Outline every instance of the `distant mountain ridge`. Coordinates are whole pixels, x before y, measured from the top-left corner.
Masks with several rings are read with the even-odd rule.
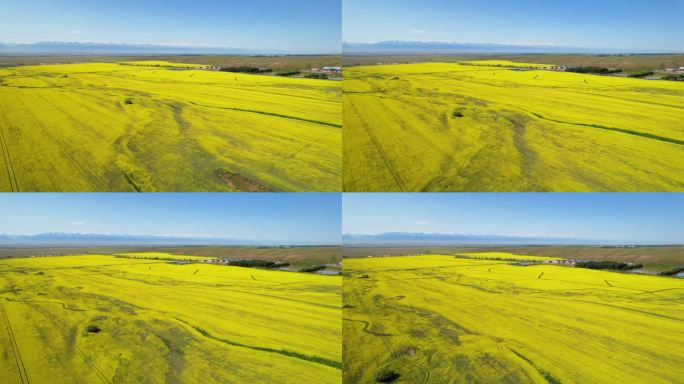
[[[245,239],[222,237],[180,236],[142,235],[130,235],[83,233],[40,233],[42,234],[24,235],[0,234],[0,246],[21,245],[326,245],[305,241],[285,241]]]
[[[461,244],[466,245],[470,244],[473,245],[601,245],[626,244],[623,242],[606,240],[586,239],[567,237],[535,236],[523,236],[479,234],[422,233],[390,232],[391,233],[371,234],[343,234],[342,239],[343,245],[457,245]]]
[[[228,47],[194,46],[172,45],[104,43],[92,42],[79,42],[47,41],[27,44],[0,42],[0,54],[10,54],[19,55],[24,54],[49,55],[75,55],[98,54],[165,54],[169,55],[176,54],[242,54],[246,55],[265,54],[306,54],[315,53],[304,50],[297,52],[263,49],[252,49]]]
[[[410,41],[394,40],[369,43],[343,42],[343,53],[392,53],[396,54],[405,53],[477,53],[481,54],[490,53],[506,54],[547,53],[575,53],[579,54],[618,53],[656,53],[654,52],[645,52],[634,50],[617,50],[564,46],[545,44],[507,44],[485,43],[469,43],[426,41]]]

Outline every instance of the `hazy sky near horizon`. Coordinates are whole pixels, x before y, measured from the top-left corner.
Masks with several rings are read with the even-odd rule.
[[[614,50],[684,52],[684,0],[625,1],[621,0],[584,0],[562,1],[524,0],[343,0],[343,40],[349,42],[375,42],[393,40],[422,41],[448,41],[464,43],[488,43],[533,45],[541,44]]]
[[[20,194],[0,194],[0,233],[21,234],[33,234],[54,232],[77,233],[219,237],[253,240],[304,241],[321,244],[339,244],[341,233],[341,195],[336,193],[162,193],[140,194],[94,193],[57,193],[41,194],[24,193]]]
[[[115,0],[1,0],[0,5],[2,20],[0,27],[0,42],[25,43],[52,41],[135,43],[192,46],[212,46],[266,50],[333,53],[341,51],[341,0],[301,0],[293,1],[271,0],[250,1],[220,0]]]
[[[668,193],[439,193],[397,194],[378,193],[374,194],[344,194],[343,199],[343,233],[372,234],[391,232],[412,232],[567,237],[597,240],[635,242],[674,243],[684,243],[684,194]]]

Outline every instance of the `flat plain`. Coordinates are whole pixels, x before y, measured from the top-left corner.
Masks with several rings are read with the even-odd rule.
[[[345,52],[341,62],[346,66],[374,65],[378,63],[413,63],[422,62],[455,63],[474,60],[481,61],[494,60],[546,64],[551,63],[566,66],[581,66],[608,67],[617,68],[627,71],[639,71],[672,68],[678,68],[684,65],[684,54],[640,54],[618,55],[574,54],[525,54],[513,55],[499,54],[495,55],[457,54],[435,54],[431,53],[423,54],[389,54],[385,55],[349,53]],[[16,59],[26,61],[26,58]]]
[[[202,70],[187,70],[198,65],[156,61],[27,66],[0,69],[0,191],[339,191],[341,187],[341,84],[333,81],[250,75]]]
[[[519,68],[521,64],[498,60],[469,63],[428,63],[350,67],[345,69],[344,92],[344,191],[684,191],[684,86],[681,82],[647,80]]]
[[[547,264],[522,265],[529,263],[531,255],[497,254],[482,255],[477,259],[440,255],[344,259],[344,383],[374,383],[379,377],[392,378],[394,383],[619,383],[675,383],[684,378],[684,348],[681,343],[684,333],[684,280],[680,279],[583,269]]]
[[[498,252],[570,259],[575,258],[597,261],[631,262],[647,265],[659,264],[675,266],[684,265],[684,246],[671,245],[657,246],[570,246],[566,245],[550,246],[498,246],[494,247],[472,246],[468,247],[452,245],[434,246],[403,246],[383,247],[361,246],[345,246],[342,252],[344,258],[354,258],[370,256],[405,256],[421,254],[430,254],[453,255],[467,253],[477,253]],[[3,253],[0,249],[0,258]]]
[[[339,383],[341,379],[341,277],[202,264],[186,264],[158,259],[172,256],[159,253],[129,255],[123,258],[106,255],[25,258],[0,260],[0,378],[3,383],[223,383],[229,382],[316,383]]]

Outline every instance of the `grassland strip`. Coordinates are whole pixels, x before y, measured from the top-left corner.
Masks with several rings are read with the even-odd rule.
[[[10,348],[12,349],[17,367],[22,383],[30,384],[30,382],[17,342],[9,319],[6,310],[4,302],[0,300],[0,314],[2,316],[8,335],[10,339]]]
[[[352,284],[350,284],[352,291],[351,293],[354,297],[353,302],[361,302],[361,298],[363,297],[364,293],[360,292],[364,289],[356,287]],[[391,356],[394,356],[395,354],[391,339],[390,337],[381,337],[380,339]],[[370,306],[365,309],[367,309],[369,318],[378,318],[376,312],[380,308],[376,306]],[[373,287],[375,284],[371,282],[365,282]]]
[[[52,304],[57,305],[61,305],[64,310],[74,311],[75,312],[79,312],[98,311],[98,309],[87,309],[69,308],[67,304],[63,302],[54,301],[40,300],[18,300],[0,296],[0,299],[4,299],[9,302],[26,303]]]
[[[408,192],[408,189],[403,181],[400,176],[395,169],[374,133],[363,117],[363,115],[359,113],[353,102],[348,97],[348,104],[352,111],[358,118],[367,133],[373,142],[377,150],[384,162],[388,170],[393,177],[397,186],[404,192]]]
[[[528,358],[515,350],[508,348],[511,352],[531,365],[534,369],[538,371],[541,376],[550,384],[561,384],[561,381],[553,376],[548,372],[544,370],[539,367],[532,361]]]
[[[202,335],[210,339],[230,345],[264,352],[273,353],[302,360],[311,362],[336,368],[341,370],[343,366],[341,362],[314,355],[308,355],[284,349],[276,349],[267,347],[253,346],[225,339],[214,336],[200,327],[191,324],[181,319],[174,317],[177,320],[189,326]]]
[[[524,116],[518,115],[516,116],[521,116],[517,118],[513,116],[504,116],[513,126],[514,134],[513,139],[517,150],[518,150],[521,160],[521,169],[522,175],[528,182],[531,178],[530,169],[537,161],[537,157],[535,153],[529,149],[525,140],[526,126],[526,121],[522,121],[528,119]]]
[[[135,183],[135,182],[128,173],[128,172],[122,170],[122,174],[127,182],[135,191],[136,192],[140,193],[143,192],[142,188]]]
[[[368,321],[363,320],[359,320],[347,318],[343,318],[344,321],[354,322],[361,323],[364,325],[362,331],[369,334],[380,337],[386,337],[393,336],[392,334],[375,332],[369,330],[370,324]]]

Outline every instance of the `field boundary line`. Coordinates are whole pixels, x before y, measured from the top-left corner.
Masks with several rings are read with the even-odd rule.
[[[0,311],[6,326],[7,332],[10,339],[10,347],[12,348],[20,377],[22,384],[25,383],[29,384],[30,382],[23,360],[21,356],[19,348],[8,317],[5,306],[4,301],[0,300]]]
[[[680,145],[684,145],[684,140],[681,140],[667,137],[644,132],[639,132],[623,128],[612,127],[595,124],[582,123],[576,122],[570,122],[548,118],[536,113],[528,111],[531,114],[540,119],[557,123],[564,124],[594,128],[626,134],[669,143]]]
[[[280,114],[276,113],[254,110],[247,109],[234,107],[224,107],[207,105],[198,103],[191,101],[187,101],[189,104],[202,107],[220,109],[251,113],[270,116],[302,121],[327,126],[338,128],[342,128],[341,124],[330,123],[321,121]]]
[[[202,328],[195,326],[181,319],[173,317],[178,321],[190,327],[205,337],[219,342],[233,346],[240,347],[263,352],[279,354],[280,355],[327,366],[341,370],[343,366],[341,362],[314,355],[308,355],[301,353],[284,349],[277,349],[273,348],[248,345],[214,336]]]

